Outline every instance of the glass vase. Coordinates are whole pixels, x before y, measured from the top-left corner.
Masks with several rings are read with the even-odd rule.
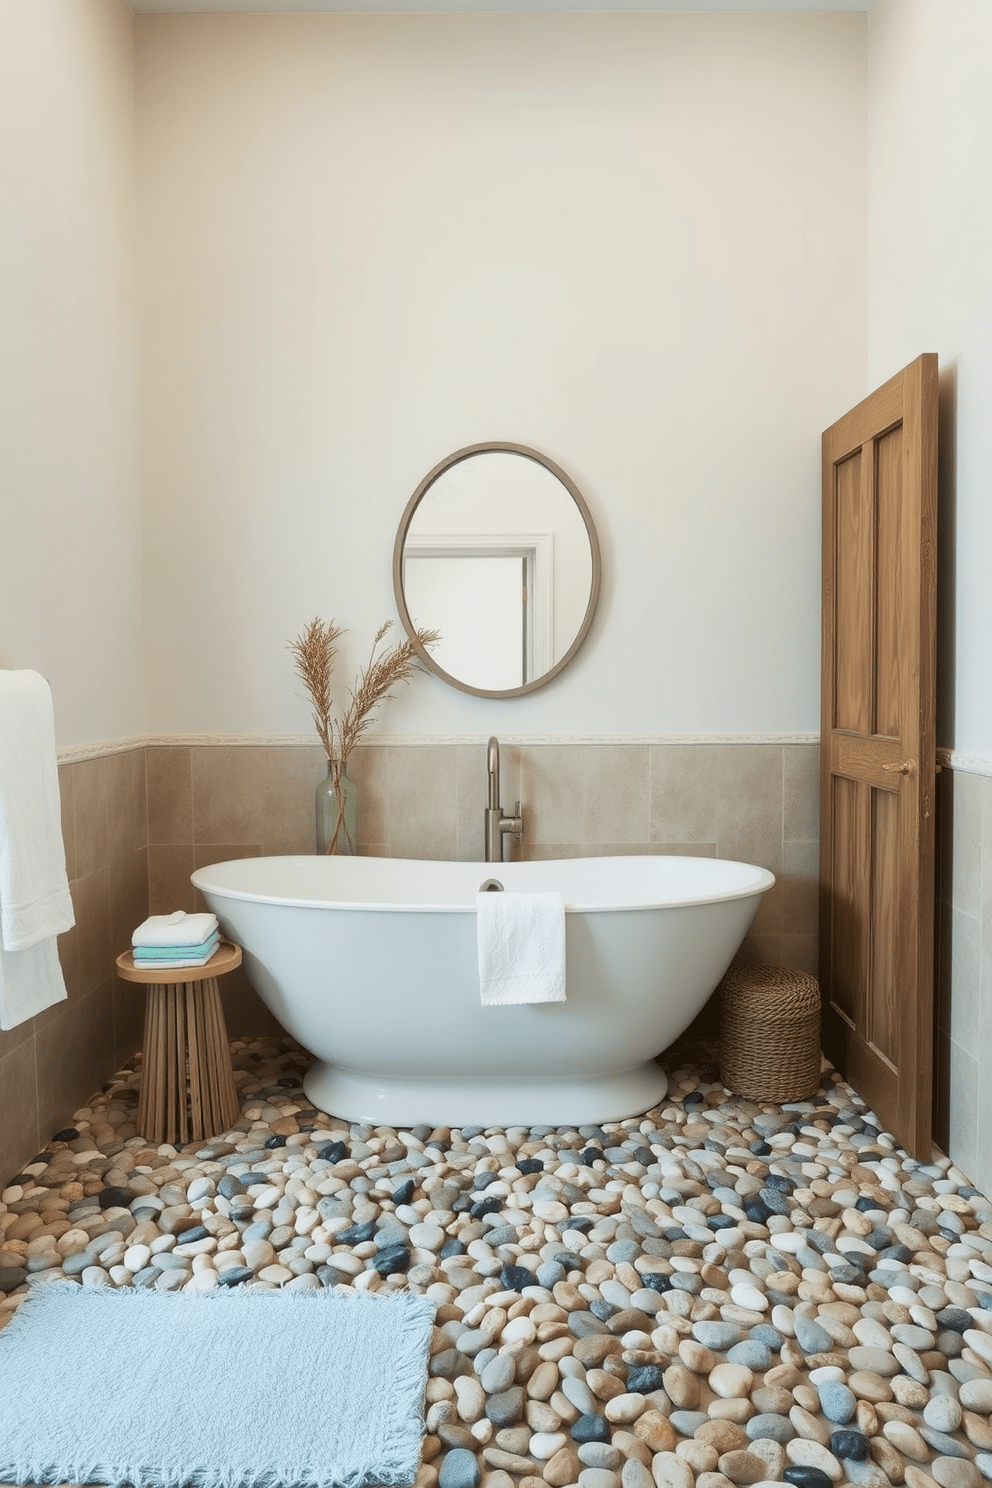
[[[328,774],[316,789],[316,850],[318,854],[355,855],[358,851],[358,787],[348,775],[345,768],[334,761],[328,761]]]

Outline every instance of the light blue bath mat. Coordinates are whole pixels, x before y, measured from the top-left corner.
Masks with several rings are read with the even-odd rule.
[[[42,1284],[29,1294],[0,1336],[0,1483],[149,1484],[169,1488],[189,1484],[212,1488],[356,1488],[366,1484],[412,1484],[420,1463],[427,1362],[434,1310],[426,1299],[408,1294],[381,1296],[320,1291],[216,1291],[198,1296],[60,1283]]]

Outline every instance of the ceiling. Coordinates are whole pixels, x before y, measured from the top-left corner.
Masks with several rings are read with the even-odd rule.
[[[709,11],[840,12],[867,12],[873,0],[126,0],[134,14],[275,13],[465,11],[662,11],[705,12]]]

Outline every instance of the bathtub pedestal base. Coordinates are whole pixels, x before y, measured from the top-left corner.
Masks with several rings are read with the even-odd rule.
[[[664,1099],[668,1087],[667,1076],[653,1060],[615,1074],[579,1078],[467,1076],[386,1077],[318,1061],[313,1064],[303,1081],[307,1096],[320,1111],[352,1121],[406,1128],[420,1124],[435,1126],[577,1126],[618,1120],[643,1113]]]

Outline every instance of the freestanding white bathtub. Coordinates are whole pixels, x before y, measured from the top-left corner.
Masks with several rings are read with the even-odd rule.
[[[303,1084],[315,1107],[346,1119],[393,1125],[575,1125],[614,1120],[645,1111],[665,1097],[667,1078],[653,1059],[685,1029],[712,993],[738,948],[773,874],[752,865],[700,857],[636,856],[491,864],[353,857],[246,858],[201,868],[191,876],[228,936],[242,946],[248,979],[286,1030],[317,1057]],[[558,890],[566,905],[566,1002],[498,1007],[480,1005],[474,895],[493,876],[509,891]]]

